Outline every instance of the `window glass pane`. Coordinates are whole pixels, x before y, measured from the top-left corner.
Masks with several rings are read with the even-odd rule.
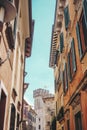
[[[84,11],[83,9],[85,18],[86,25],[87,27],[87,0],[83,0],[83,7]]]
[[[76,130],[82,130],[82,125],[81,116],[81,112],[78,112],[75,116],[75,124]]]
[[[67,130],[70,130],[70,120],[67,120]]]

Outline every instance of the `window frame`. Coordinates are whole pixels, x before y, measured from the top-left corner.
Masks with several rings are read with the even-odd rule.
[[[69,52],[67,58],[68,65],[68,69],[69,81],[71,82],[73,79],[75,75],[77,68],[76,56],[75,49],[75,45],[74,38],[72,38],[70,51]]]
[[[79,21],[77,22],[77,24],[76,24],[76,35],[77,35],[78,51],[79,51],[80,61],[82,60],[86,52],[87,52],[87,40],[85,39],[85,36],[87,31],[87,26],[86,27],[85,16],[84,16],[84,10],[82,11]],[[84,28],[85,25],[85,28]],[[83,23],[84,22],[84,23]],[[85,23],[85,24],[84,24]],[[84,26],[83,25],[84,25]]]

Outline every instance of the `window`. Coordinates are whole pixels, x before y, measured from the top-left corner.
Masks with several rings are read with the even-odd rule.
[[[19,113],[17,113],[17,119],[16,126],[16,130],[19,130]]]
[[[56,53],[54,59],[54,64],[58,65],[56,64],[58,64],[59,54],[59,50],[56,50]]]
[[[72,39],[71,44],[71,48],[69,53],[68,54],[68,70],[69,80],[71,81],[76,71],[76,57],[75,52],[74,39]]]
[[[86,25],[87,27],[87,0],[83,0],[83,6],[84,14]]]
[[[64,127],[62,127],[62,130],[64,130]]]
[[[0,95],[1,93],[0,97],[1,95],[0,100],[0,130],[3,130],[4,126],[5,114],[6,102],[6,96],[3,90],[1,88],[1,92]],[[1,87],[1,86],[0,85],[0,87]]]
[[[14,105],[13,103],[11,107],[11,111],[10,124],[10,130],[14,130],[15,128],[15,118],[16,110]]]
[[[64,15],[65,21],[65,25],[66,31],[69,25],[70,19],[69,13],[69,10],[68,5],[64,10]]]
[[[13,34],[12,25],[9,23],[7,23],[6,26],[7,26],[5,31],[6,37],[8,44],[9,48],[13,51],[15,45],[14,44],[14,39]]]
[[[70,120],[68,118],[67,123],[67,130],[70,130]]]
[[[60,35],[60,52],[62,53],[64,45],[64,37],[62,32]]]
[[[13,2],[13,0],[9,0],[7,1]]]
[[[50,121],[47,121],[47,126],[50,126]]]
[[[81,116],[81,112],[78,112],[75,116],[75,126],[76,130],[82,130],[82,125]]]
[[[81,60],[84,55],[87,49],[87,28],[84,14],[82,13],[81,17],[79,21],[78,23],[77,21],[76,30],[77,37],[78,43],[78,47],[80,58]]]
[[[41,126],[39,124],[39,130],[41,129]]]

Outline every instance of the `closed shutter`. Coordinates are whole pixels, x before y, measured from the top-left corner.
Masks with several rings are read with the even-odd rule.
[[[57,62],[59,51],[57,49],[56,52],[54,59],[54,64],[57,64]]]
[[[75,48],[74,43],[74,39],[72,39],[71,43],[72,55],[72,60],[73,68],[73,72],[77,71],[76,70],[76,61]]]
[[[63,33],[61,33],[60,36],[60,52],[62,53],[64,45],[64,40]]]
[[[81,40],[79,27],[79,23],[77,21],[76,30],[77,37],[78,43],[78,47],[79,51],[80,59],[82,58],[82,52],[83,54],[82,49],[82,45]]]
[[[68,6],[64,9],[64,13],[65,23],[65,27],[67,30],[70,20],[69,11]]]
[[[83,0],[83,7],[84,11],[83,9],[85,18],[86,25],[87,27],[87,0]]]

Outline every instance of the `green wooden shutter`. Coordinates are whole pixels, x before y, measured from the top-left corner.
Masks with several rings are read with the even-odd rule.
[[[83,0],[83,8],[85,19],[86,27],[87,25],[87,0]]]
[[[74,43],[74,39],[72,39],[71,44],[72,55],[72,59],[73,63],[72,62],[73,68],[73,72],[77,71],[76,70],[76,59],[75,48]]]
[[[81,40],[79,27],[79,23],[77,21],[76,28],[77,39],[78,41],[78,46],[80,58],[81,60],[83,52],[82,51],[82,45]]]
[[[70,20],[69,11],[68,6],[64,9],[64,13],[65,23],[65,27],[67,30]]]
[[[64,40],[63,33],[61,33],[60,36],[60,52],[62,53],[64,45]]]

